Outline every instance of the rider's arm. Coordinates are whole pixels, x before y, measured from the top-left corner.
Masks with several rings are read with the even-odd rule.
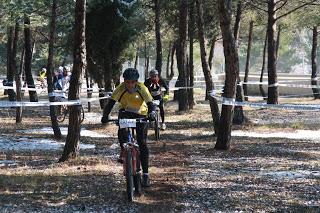
[[[168,95],[169,93],[169,88],[165,81],[161,78],[160,79],[160,85],[165,88],[165,90],[164,95]]]
[[[113,107],[117,101],[119,101],[123,93],[124,90],[125,92],[125,87],[124,83],[122,83],[112,92],[110,100],[109,98],[105,107],[104,106],[103,115],[103,120],[105,121],[108,117]]]
[[[116,102],[116,101],[112,99],[108,99],[108,102],[104,108],[103,113],[103,117],[107,117],[108,118],[111,111]]]

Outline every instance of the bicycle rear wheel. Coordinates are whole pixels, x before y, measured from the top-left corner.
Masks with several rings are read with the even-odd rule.
[[[127,197],[129,202],[132,202],[133,198],[133,182],[132,165],[132,152],[129,148],[126,152],[126,177],[127,193]]]
[[[84,120],[84,109],[82,105],[81,107],[81,113],[80,117],[81,115],[80,119],[80,123],[82,123]]]
[[[159,117],[159,113],[157,110],[156,117],[156,118],[154,122],[155,137],[155,138],[157,142],[160,138],[160,130]]]
[[[66,106],[61,105],[57,105],[59,106],[56,106],[56,109],[57,121],[60,123],[64,121],[67,113],[67,109]]]

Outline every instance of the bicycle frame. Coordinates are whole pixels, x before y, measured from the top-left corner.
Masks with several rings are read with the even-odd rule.
[[[127,192],[128,200],[131,202],[133,198],[133,185],[136,193],[139,194],[141,193],[141,185],[140,162],[140,157],[139,146],[136,141],[134,137],[134,131],[133,131],[136,127],[136,122],[147,122],[147,119],[143,118],[137,119],[126,119],[108,120],[114,122],[122,129],[127,129],[128,134],[127,138],[127,142],[123,144],[124,149],[122,154],[123,166],[123,174],[126,178],[127,188]]]
[[[123,175],[126,176],[127,164],[127,158],[126,158],[128,150],[129,151],[131,151],[132,161],[132,174],[135,175],[140,171],[140,170],[141,169],[136,167],[140,167],[140,157],[139,159],[140,154],[139,150],[139,146],[133,136],[133,128],[128,128],[128,142],[123,144],[124,149],[123,152],[124,152],[122,156],[123,156]],[[132,130],[132,134],[131,132]]]

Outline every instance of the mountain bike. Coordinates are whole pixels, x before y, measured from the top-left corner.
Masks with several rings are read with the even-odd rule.
[[[117,124],[121,128],[126,128],[128,133],[127,142],[123,144],[124,148],[121,155],[123,162],[123,174],[126,179],[126,188],[127,198],[129,202],[133,202],[133,194],[141,195],[141,166],[140,157],[139,146],[135,137],[135,131],[137,123],[144,123],[149,121],[145,118],[138,118],[136,119],[112,119],[107,122],[112,122]],[[133,193],[133,186],[136,189]]]
[[[69,114],[69,107],[66,105],[59,105],[56,107],[57,111],[57,121],[60,123],[62,123]],[[80,123],[82,123],[84,120],[84,110],[82,104],[81,107]]]
[[[160,121],[159,123],[160,115],[159,107],[160,101],[158,100],[154,100],[153,102],[156,106],[156,117],[154,121],[152,123],[155,133],[155,138],[157,142],[160,138]]]

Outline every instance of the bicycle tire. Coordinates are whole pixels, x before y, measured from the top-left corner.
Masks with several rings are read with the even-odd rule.
[[[135,156],[133,157],[136,159],[135,162],[136,163],[134,171],[135,171],[135,175],[134,173],[133,179],[135,190],[135,195],[136,195],[140,196],[141,194],[142,189],[141,182],[141,176],[140,169],[141,171],[140,163],[139,150],[135,148],[135,151],[133,152]]]
[[[160,138],[160,133],[159,118],[159,114],[157,111],[156,116],[156,118],[154,123],[155,137],[155,138],[157,142]]]
[[[133,198],[133,182],[132,165],[132,152],[129,148],[126,152],[126,182],[127,188],[126,193],[127,191],[127,198],[129,202],[132,202]]]
[[[56,112],[57,116],[57,120],[60,124],[61,123],[65,120],[67,112],[66,110],[67,110],[66,108],[61,105],[60,105],[56,107],[57,113]]]
[[[142,189],[141,184],[141,175],[138,171],[138,173],[135,173],[137,174],[133,176],[133,181],[135,189],[134,193],[136,193],[134,194],[140,196],[141,194]]]
[[[81,113],[80,117],[81,115],[80,119],[80,123],[82,123],[84,120],[84,109],[82,105],[81,107]]]

